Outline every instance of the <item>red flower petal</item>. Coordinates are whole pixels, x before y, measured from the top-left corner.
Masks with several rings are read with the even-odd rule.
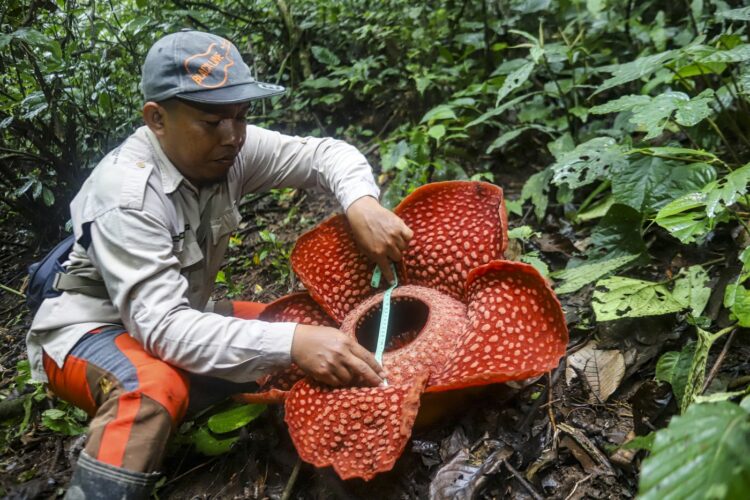
[[[357,477],[369,480],[378,473],[390,470],[406,445],[419,407],[419,400],[428,375],[424,374],[405,385],[392,385],[388,387],[334,389],[302,381],[295,385],[286,401],[286,420],[294,445],[302,459],[319,467],[332,465],[342,479]]]
[[[292,267],[311,295],[331,317],[339,322],[359,303],[374,292],[369,285],[374,267],[356,246],[348,223],[343,215],[338,215],[329,219],[299,238],[291,255]]]
[[[306,292],[300,292],[285,296],[267,305],[259,319],[271,322],[294,322],[313,325],[336,327],[336,324]],[[258,382],[260,386],[259,392],[236,395],[234,399],[249,403],[279,403],[283,401],[294,384],[306,375],[295,365],[293,364],[288,368],[263,377]]]
[[[426,392],[434,392],[478,385],[524,379],[546,372],[556,367],[566,348],[568,340],[568,331],[560,303],[543,277],[531,265],[508,261],[494,261],[471,272],[467,282],[468,310],[469,327],[449,364],[443,372],[433,377],[433,382]]]
[[[482,182],[451,181],[429,184],[419,188],[402,201],[394,211],[415,233],[404,256],[404,263],[406,270],[406,282],[436,289],[460,300],[465,298],[464,286],[469,272],[476,267],[501,257],[507,245],[507,218],[504,206],[502,189],[494,185]]]

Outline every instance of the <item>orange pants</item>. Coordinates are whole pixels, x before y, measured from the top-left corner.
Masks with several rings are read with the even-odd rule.
[[[83,409],[92,417],[85,451],[91,457],[107,464],[136,472],[153,472],[160,466],[169,436],[185,416],[238,392],[251,392],[257,388],[255,383],[239,384],[216,378],[190,374],[172,366],[151,355],[121,327],[104,327],[89,332],[76,345],[67,356],[61,369],[45,353],[44,367],[49,379],[49,386],[59,397]],[[233,302],[233,315],[245,319],[256,319],[265,308],[264,304],[252,302]]]

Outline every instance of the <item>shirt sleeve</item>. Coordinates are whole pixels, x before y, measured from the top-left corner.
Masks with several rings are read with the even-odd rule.
[[[141,210],[120,208],[111,210],[98,217],[90,226],[91,240],[89,254],[103,278],[110,297],[130,335],[142,344],[148,352],[166,362],[189,372],[211,375],[238,382],[254,381],[267,372],[289,365],[290,351],[296,323],[272,323],[228,317],[192,309],[187,299],[188,281],[181,275],[179,261],[174,254],[169,230],[158,217]]]
[[[284,187],[319,188],[334,194],[345,212],[353,202],[364,196],[379,197],[379,189],[374,180],[371,167],[365,157],[354,147],[342,141],[330,138],[320,138],[291,136],[250,125],[247,128],[247,137],[240,156],[242,175],[242,194]]]

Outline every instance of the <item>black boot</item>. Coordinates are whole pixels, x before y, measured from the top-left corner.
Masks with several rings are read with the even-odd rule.
[[[145,473],[131,471],[109,465],[92,458],[84,452],[81,452],[65,497],[66,500],[124,500],[147,499],[160,475],[159,473]]]

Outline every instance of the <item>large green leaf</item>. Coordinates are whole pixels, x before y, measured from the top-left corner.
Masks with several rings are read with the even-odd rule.
[[[704,209],[707,196],[699,191],[686,194],[662,207],[657,213],[654,221],[683,243],[692,243],[712,229],[715,223],[714,219],[708,218]],[[694,209],[701,208],[701,210]]]
[[[548,168],[529,177],[523,187],[521,195],[521,201],[531,200],[534,209],[534,213],[539,221],[544,217],[548,204],[549,187],[553,172]]]
[[[739,284],[729,284],[725,290],[724,301],[724,305],[731,313],[733,317],[737,320],[739,325],[746,328],[750,326],[750,290]]]
[[[626,317],[638,317],[660,315],[678,312],[684,309],[685,305],[675,299],[665,285],[658,283],[623,277],[612,277],[598,281],[593,296],[592,306],[598,321],[607,321],[619,319]]]
[[[707,304],[711,294],[711,290],[708,286],[710,279],[706,270],[700,264],[681,269],[679,277],[675,281],[673,291],[673,297],[690,309],[692,316],[697,317],[701,315]]]
[[[527,62],[522,66],[510,73],[506,78],[501,88],[499,89],[496,101],[496,107],[508,95],[528,80],[535,66],[535,62]]]
[[[587,284],[595,281],[609,273],[624,266],[638,258],[638,255],[626,255],[619,257],[588,264],[584,264],[577,267],[556,272],[552,274],[552,277],[563,282],[554,288],[557,294],[571,293],[578,290]]]
[[[591,248],[587,251],[590,261],[606,260],[627,255],[646,255],[647,250],[641,234],[643,217],[640,212],[628,206],[614,203],[608,210],[606,214],[599,222],[592,232],[591,237]]]
[[[213,432],[220,434],[231,432],[245,426],[256,418],[265,411],[267,405],[251,404],[239,406],[213,415],[208,419],[207,426]]]
[[[557,184],[566,184],[573,189],[589,184],[599,179],[606,178],[609,174],[627,166],[627,159],[621,146],[617,145],[614,139],[607,137],[597,137],[577,146],[574,150],[562,154],[555,163],[550,167],[554,174],[551,182]]]
[[[750,7],[744,7],[740,8],[722,11],[717,13],[717,17],[733,20],[744,21],[750,21]]]
[[[750,416],[743,407],[727,402],[692,405],[684,415],[674,417],[667,428],[657,431],[650,456],[643,462],[639,489],[641,500],[678,499],[682,500],[703,499],[737,499],[750,497]]]
[[[615,172],[611,177],[613,195],[616,202],[627,205],[646,214],[654,213],[669,202],[687,193],[697,191],[716,178],[716,170],[711,166],[704,163],[685,164],[681,162],[666,160],[656,157],[646,156],[630,163],[628,167]]]
[[[650,75],[661,68],[679,53],[671,50],[664,52],[639,58],[630,62],[623,64],[619,64],[601,68],[600,71],[605,71],[612,74],[611,78],[604,81],[596,90],[594,94],[597,94],[603,91]]]
[[[685,394],[685,390],[696,349],[696,342],[690,342],[685,345],[681,351],[672,351],[664,353],[658,360],[655,371],[655,379],[661,381],[669,383],[678,402],[678,406],[680,406]]]
[[[733,171],[723,178],[711,184],[704,187],[703,192],[706,193],[706,212],[709,217],[714,217],[721,210],[736,203],[739,198],[747,193],[748,183],[750,183],[750,162],[743,167]]]

